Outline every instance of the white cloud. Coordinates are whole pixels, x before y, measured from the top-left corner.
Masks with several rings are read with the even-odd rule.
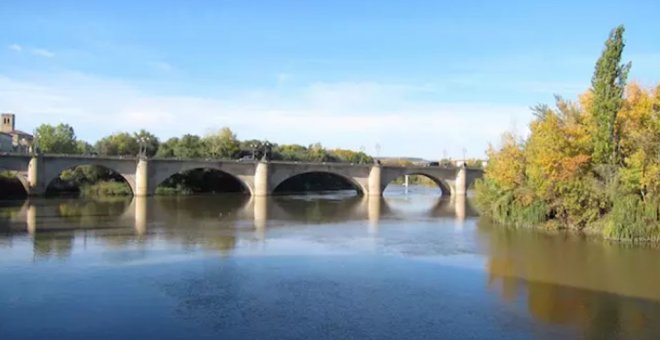
[[[23,48],[21,45],[17,44],[12,44],[8,46],[8,50],[9,49],[16,52],[21,52]]]
[[[126,83],[91,77],[76,73],[67,73],[32,79],[14,79],[0,76],[0,109],[17,113],[19,128],[29,131],[41,123],[67,122],[75,126],[78,137],[91,141],[117,131],[134,131],[144,127],[163,138],[190,133],[202,134],[210,129],[229,126],[243,139],[253,138],[268,139],[275,142],[308,144],[319,141],[328,147],[358,148],[365,145],[368,152],[375,153],[374,144],[382,145],[381,155],[398,155],[440,158],[445,151],[451,156],[460,157],[462,148],[466,147],[470,156],[482,156],[488,143],[498,141],[501,133],[510,128],[511,121],[528,122],[530,115],[527,107],[482,103],[451,103],[429,100],[421,101],[413,98],[418,92],[427,90],[405,85],[364,82],[314,83],[297,89],[291,93],[283,93],[273,89],[241,93],[230,98],[186,96],[165,96],[148,94]]]
[[[28,48],[27,51],[33,55],[41,57],[51,58],[55,56],[53,52],[46,49],[40,48]],[[25,48],[22,45],[14,43],[6,47],[9,49],[13,51],[18,53],[22,52]]]
[[[35,48],[31,50],[31,53],[34,55],[42,57],[51,58],[55,56],[56,55],[52,52],[48,50],[40,48]]]

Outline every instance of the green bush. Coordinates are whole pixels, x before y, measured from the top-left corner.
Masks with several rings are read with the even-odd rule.
[[[621,240],[644,241],[656,241],[660,240],[660,198],[657,197],[644,200],[638,195],[625,195],[615,200],[611,211],[607,218],[606,226],[604,231],[604,235],[609,238]]]
[[[534,200],[529,203],[524,202],[516,198],[518,195],[512,190],[502,190],[493,183],[487,179],[481,179],[476,182],[475,187],[476,195],[475,199],[477,206],[481,213],[499,223],[522,227],[534,226],[546,221],[548,208],[543,201],[538,200]],[[520,189],[517,191],[524,191],[524,189]]]
[[[191,189],[179,185],[175,187],[160,186],[156,188],[155,193],[157,195],[167,196],[182,195],[190,195],[194,193]]]
[[[131,189],[128,184],[124,182],[108,181],[103,181],[93,184],[89,184],[81,186],[80,191],[81,196],[88,197],[115,196],[130,196],[133,194]]]

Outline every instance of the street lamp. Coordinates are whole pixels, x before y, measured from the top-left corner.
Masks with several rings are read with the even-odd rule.
[[[252,155],[252,160],[256,160],[257,156],[256,157],[257,149],[257,144],[255,143],[250,144]]]
[[[139,149],[138,157],[142,158],[146,158],[147,154],[146,139],[144,136],[141,136],[136,139],[138,139]]]

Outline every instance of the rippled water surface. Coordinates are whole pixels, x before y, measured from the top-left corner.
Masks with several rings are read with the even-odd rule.
[[[48,199],[0,203],[0,339],[37,338],[41,339],[168,338],[290,339],[537,338],[660,338],[660,249],[619,245],[573,235],[494,227],[479,221],[468,199],[441,199],[424,188],[414,188],[406,194],[401,188],[392,188],[382,200],[341,194],[253,198],[240,196],[172,197],[96,200]]]

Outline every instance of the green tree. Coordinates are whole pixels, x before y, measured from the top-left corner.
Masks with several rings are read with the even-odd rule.
[[[334,160],[327,150],[319,143],[311,144],[307,149],[308,153],[308,160],[316,162],[326,162]]]
[[[76,153],[84,155],[90,155],[95,153],[95,151],[94,146],[87,142],[86,141],[78,140],[76,143]]]
[[[618,142],[617,115],[623,104],[623,96],[627,77],[631,64],[621,64],[622,54],[625,45],[623,41],[624,26],[619,26],[613,30],[605,43],[605,49],[597,62],[592,80],[593,101],[592,112],[596,125],[594,140],[593,160],[597,163],[612,165],[618,163]]]
[[[301,145],[295,144],[285,144],[283,145],[279,145],[274,148],[274,153],[276,157],[274,158],[289,161],[304,161],[308,160],[308,155],[307,148]]]
[[[43,124],[36,129],[34,142],[43,153],[77,154],[78,152],[77,143],[74,128],[67,124],[58,124],[56,127],[48,124]]]
[[[204,144],[199,136],[187,134],[180,139],[174,148],[174,156],[180,158],[195,158],[206,157],[207,153],[205,149]]]
[[[146,147],[146,154],[149,158],[157,154],[160,145],[160,141],[156,136],[145,130],[141,129],[138,133],[134,133],[134,137],[138,144],[143,143]]]
[[[335,149],[330,151],[331,156],[341,162],[355,163],[360,164],[368,164],[373,163],[373,158],[369,156],[363,152],[356,152],[351,150],[341,149]]]
[[[156,154],[155,156],[157,157],[170,158],[175,157],[175,149],[176,149],[179,142],[179,138],[173,137],[171,138],[170,138],[166,141],[160,144]]]
[[[238,155],[240,148],[240,144],[232,130],[227,127],[223,127],[216,133],[208,135],[202,140],[206,148],[206,153],[213,158],[233,158]]]
[[[128,155],[133,156],[138,154],[139,150],[139,145],[137,139],[132,135],[125,132],[113,134],[102,139],[97,142],[95,148],[100,155],[116,156],[119,155]]]

